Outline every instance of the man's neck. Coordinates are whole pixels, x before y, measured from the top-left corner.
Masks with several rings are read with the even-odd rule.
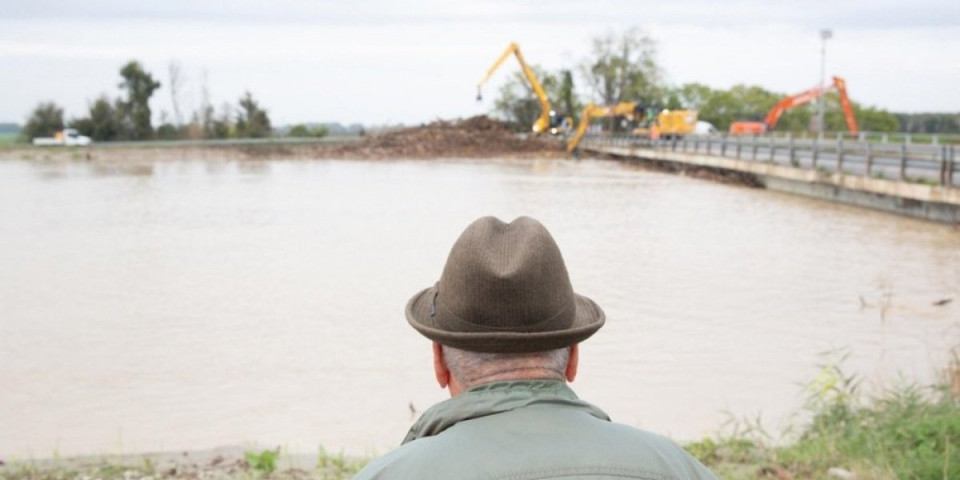
[[[458,396],[461,393],[476,387],[498,382],[511,381],[534,380],[546,380],[563,381],[565,380],[562,374],[558,372],[538,367],[517,367],[481,376],[471,380],[467,383],[462,383],[453,378],[449,386],[451,398]]]

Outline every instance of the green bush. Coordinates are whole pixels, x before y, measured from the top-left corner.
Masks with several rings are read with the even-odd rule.
[[[311,128],[303,124],[299,124],[290,128],[287,134],[288,137],[309,137],[320,138],[325,136],[328,134],[328,130],[323,126]]]
[[[276,468],[276,463],[279,456],[279,449],[275,450],[264,450],[258,453],[257,452],[249,451],[245,453],[245,458],[250,467],[259,472],[265,474],[271,474]]]

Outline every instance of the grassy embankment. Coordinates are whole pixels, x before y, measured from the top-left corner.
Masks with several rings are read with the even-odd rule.
[[[781,446],[755,422],[734,422],[732,432],[686,445],[687,449],[724,479],[918,479],[933,480],[960,479],[960,356],[955,355],[939,381],[931,386],[903,385],[888,388],[874,397],[866,398],[860,391],[858,378],[844,375],[837,363],[824,366],[819,377],[807,386],[809,396],[805,410],[811,420],[795,434],[786,433],[792,440]]]
[[[960,478],[960,356],[955,356],[939,382],[930,386],[906,385],[887,389],[877,396],[867,399],[860,392],[858,378],[843,374],[838,362],[823,366],[819,376],[807,386],[809,395],[806,407],[810,420],[795,432],[785,434],[793,440],[783,444],[777,442],[754,421],[733,422],[731,431],[684,446],[723,479],[842,479],[912,479],[935,480]],[[226,458],[220,456],[202,461],[179,459],[174,462],[148,457],[128,457],[124,460],[63,461],[29,462],[0,467],[0,480],[172,480],[209,478],[228,480],[255,480],[267,478],[272,480],[349,479],[370,460],[321,452],[306,468],[285,466],[284,454],[278,450],[249,452],[244,457]]]
[[[7,147],[13,145],[18,142],[20,138],[18,133],[10,132],[0,132],[0,148]]]

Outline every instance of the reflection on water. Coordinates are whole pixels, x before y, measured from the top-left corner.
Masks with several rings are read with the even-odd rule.
[[[608,325],[582,347],[581,373],[574,387],[582,397],[603,407],[616,420],[687,439],[711,432],[724,420],[721,410],[752,416],[762,412],[766,425],[775,427],[802,402],[799,383],[814,376],[819,352],[846,347],[853,353],[847,367],[875,384],[905,377],[930,379],[960,335],[960,234],[948,227],[850,207],[636,170],[609,161],[168,162],[121,165],[0,162],[0,379],[0,456],[128,452],[208,447],[257,440],[312,452],[318,444],[360,453],[395,446],[410,424],[409,403],[421,411],[444,395],[432,382],[429,346],[401,318],[407,297],[436,281],[453,240],[469,222],[482,215],[538,217],[551,229],[563,251],[576,289],[593,298],[607,311]]]
[[[92,174],[99,176],[153,176],[154,168],[152,164],[131,163],[130,164],[118,163],[104,164],[96,163],[90,165],[89,170]]]

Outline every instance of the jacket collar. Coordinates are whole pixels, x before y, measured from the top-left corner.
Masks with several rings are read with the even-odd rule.
[[[574,392],[563,381],[549,380],[524,380],[518,381],[496,382],[476,387],[448,400],[438,403],[423,413],[407,434],[402,443],[405,444],[417,439],[436,435],[451,427],[459,422],[506,412],[533,405],[550,405],[577,409],[600,419],[610,421],[609,417],[597,407],[578,399]]]

